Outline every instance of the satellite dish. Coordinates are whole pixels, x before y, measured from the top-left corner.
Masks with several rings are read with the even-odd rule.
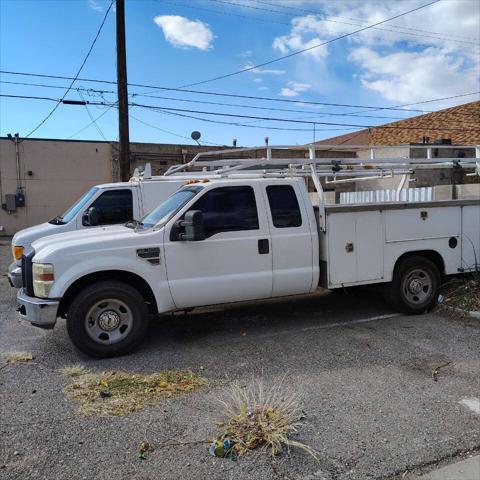
[[[201,137],[201,133],[198,131],[193,131],[191,134],[191,138],[196,141],[198,141]]]

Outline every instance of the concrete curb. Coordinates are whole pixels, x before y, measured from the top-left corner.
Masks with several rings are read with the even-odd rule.
[[[447,305],[441,304],[441,306],[447,310],[457,312],[475,319],[480,320],[480,311],[469,311],[456,307],[451,307]]]

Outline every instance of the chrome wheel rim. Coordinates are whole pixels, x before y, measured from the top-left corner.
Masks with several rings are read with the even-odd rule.
[[[95,303],[89,310],[85,319],[85,328],[89,337],[97,343],[104,345],[107,344],[114,344],[120,342],[128,336],[133,326],[133,316],[131,310],[127,304],[117,299],[105,299]]]
[[[418,267],[417,269],[411,270],[405,277],[402,288],[404,296],[409,303],[416,305],[424,303],[430,298],[433,290],[433,282],[429,272]]]

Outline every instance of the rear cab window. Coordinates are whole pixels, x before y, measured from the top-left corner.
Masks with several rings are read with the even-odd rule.
[[[302,217],[297,197],[294,188],[290,185],[271,185],[266,187],[266,190],[270,208],[274,228],[285,228],[300,227],[302,224]]]

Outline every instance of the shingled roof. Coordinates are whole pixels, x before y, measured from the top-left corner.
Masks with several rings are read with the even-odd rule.
[[[422,115],[386,124],[381,126],[369,128],[316,142],[318,144],[347,145],[389,145],[417,143],[421,143],[424,137],[429,137],[431,143],[440,139],[450,139],[453,144],[480,145],[480,101],[469,103]]]

